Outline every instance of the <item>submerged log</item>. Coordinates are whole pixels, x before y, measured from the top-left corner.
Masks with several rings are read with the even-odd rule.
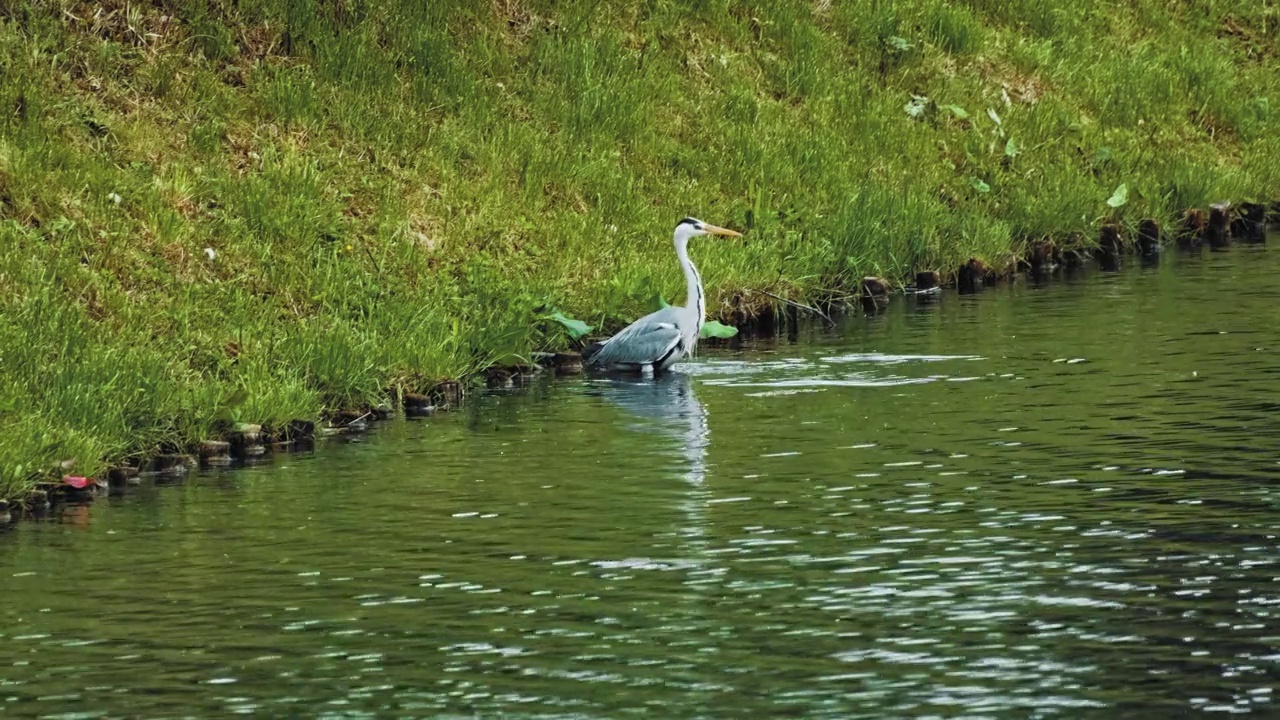
[[[1267,230],[1267,211],[1266,206],[1259,203],[1242,203],[1239,211],[1232,224],[1232,235],[1248,242],[1264,242]]]
[[[1149,256],[1159,253],[1161,245],[1161,230],[1157,221],[1151,218],[1140,221],[1138,228],[1137,247],[1140,254],[1144,256]]]
[[[1224,202],[1211,205],[1208,224],[1206,231],[1206,238],[1211,248],[1223,248],[1231,245],[1231,206],[1229,202]]]

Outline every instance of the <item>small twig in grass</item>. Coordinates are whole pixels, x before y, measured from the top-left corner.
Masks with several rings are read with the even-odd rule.
[[[379,277],[384,277],[383,269],[380,262],[375,257],[367,245],[362,246],[365,252],[376,269],[378,273]]]
[[[758,291],[772,298],[797,308],[806,310],[821,317],[831,326],[837,325],[829,316],[818,309],[814,307],[793,301],[764,290]]]

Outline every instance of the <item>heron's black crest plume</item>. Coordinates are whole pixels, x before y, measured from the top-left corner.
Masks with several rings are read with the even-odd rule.
[[[691,217],[686,217],[678,223],[676,227],[687,224],[691,225],[696,226],[701,222],[696,219]]]

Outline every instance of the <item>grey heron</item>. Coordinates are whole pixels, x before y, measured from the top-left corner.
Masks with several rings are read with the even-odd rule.
[[[585,364],[595,367],[646,372],[662,371],[694,352],[704,320],[705,299],[700,277],[688,254],[688,243],[691,238],[702,235],[741,237],[740,233],[703,222],[695,218],[687,217],[678,223],[674,231],[675,250],[685,276],[687,287],[686,306],[669,306],[642,317],[605,341],[588,346],[583,354]]]

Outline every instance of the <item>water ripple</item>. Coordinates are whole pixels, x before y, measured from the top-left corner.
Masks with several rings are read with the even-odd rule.
[[[898,302],[883,316],[850,319],[839,335],[761,341],[708,353],[666,379],[550,379],[527,391],[475,396],[462,411],[387,427],[360,442],[164,488],[152,487],[0,537],[0,715],[58,717],[220,715],[611,717],[1171,717],[1203,712],[1271,713],[1280,650],[1280,526],[1274,390],[1277,311],[1267,288],[1279,260],[1245,248],[1170,272],[1136,269],[965,297],[944,294],[926,306]],[[1216,287],[1250,288],[1223,304]]]

